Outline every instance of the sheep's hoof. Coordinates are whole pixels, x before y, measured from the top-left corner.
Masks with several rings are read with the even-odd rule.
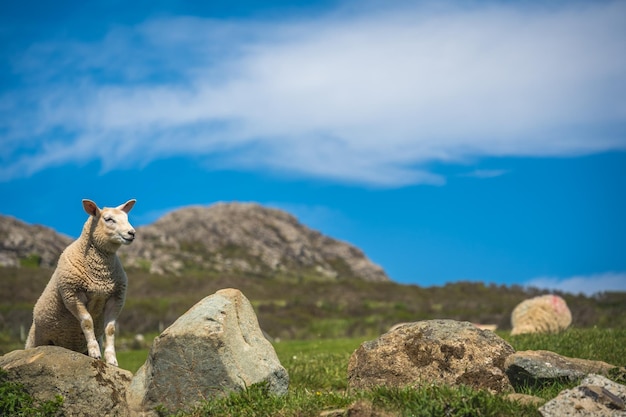
[[[118,360],[117,362],[115,351],[112,349],[105,349],[104,356],[107,364],[111,365],[118,366]]]
[[[101,354],[99,353],[89,352],[88,356],[94,359],[101,360],[102,358]]]

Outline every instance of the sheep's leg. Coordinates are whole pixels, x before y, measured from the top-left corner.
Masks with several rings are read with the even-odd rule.
[[[73,297],[69,300],[64,300],[66,306],[74,316],[78,319],[87,343],[88,355],[93,358],[97,359],[101,359],[100,347],[95,336],[93,319],[86,306],[87,300],[87,296],[84,294],[78,294],[77,296]]]
[[[116,322],[114,318],[113,320],[106,322],[105,327],[104,355],[106,363],[111,365],[118,366],[118,363],[116,358],[116,354],[114,342],[115,336],[115,326]]]
[[[35,325],[34,320],[31,326],[25,345],[25,349],[33,348],[36,347],[36,336],[35,338],[36,332]]]
[[[121,309],[119,300],[113,297],[106,301],[104,312],[104,326],[105,324],[104,333],[105,337],[104,346],[104,356],[107,363],[115,366],[119,366],[116,358],[115,343],[114,345],[116,326],[116,319]]]

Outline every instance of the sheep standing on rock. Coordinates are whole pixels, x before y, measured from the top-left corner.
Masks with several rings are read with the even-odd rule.
[[[556,295],[544,295],[525,300],[516,306],[511,315],[512,330],[511,335],[530,333],[557,333],[565,329],[571,324],[572,320],[571,313],[564,299]]]
[[[83,207],[90,216],[84,225],[81,235],[62,252],[57,267],[50,280],[34,307],[33,321],[26,343],[26,349],[44,345],[55,345],[86,354],[93,358],[101,359],[101,348],[104,334],[104,356],[106,363],[117,366],[114,339],[116,320],[124,304],[127,286],[127,277],[116,253],[120,246],[131,244],[135,237],[135,230],[129,222],[127,214],[135,204],[135,200],[131,200],[115,208],[99,208],[92,200],[83,200]]]

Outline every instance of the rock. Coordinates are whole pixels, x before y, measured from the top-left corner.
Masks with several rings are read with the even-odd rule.
[[[159,404],[172,411],[190,407],[204,400],[236,391],[242,391],[256,383],[266,383],[269,391],[276,394],[286,394],[288,387],[288,373],[280,363],[272,346],[264,337],[250,302],[238,289],[224,289],[200,301],[177,320],[154,340],[148,359],[134,377],[128,391],[128,401],[133,413],[151,415],[151,411]]]
[[[391,332],[397,330],[397,329],[406,325],[411,324],[411,322],[402,322],[395,324],[389,328],[388,332]]]
[[[72,241],[72,239],[56,232],[52,229],[38,225],[30,225],[12,217],[0,215],[0,249],[0,266],[9,267],[20,267],[22,260],[32,257],[32,262],[35,262],[38,266],[47,267],[55,267],[58,259],[61,253]]]
[[[592,374],[582,380],[580,385],[572,389],[562,391],[559,395],[542,406],[539,410],[541,414],[545,417],[578,416],[583,417],[609,417],[626,416],[626,386],[614,382],[600,375],[594,375]]]
[[[510,401],[517,402],[524,405],[530,405],[539,406],[545,403],[546,401],[545,399],[532,395],[525,394],[519,393],[510,393],[504,397]]]
[[[63,414],[69,416],[130,416],[125,400],[125,393],[132,377],[132,373],[114,366],[108,365],[104,362],[64,348],[52,346],[42,346],[32,349],[11,351],[0,358],[0,366],[7,371],[9,380],[23,384],[30,395],[41,401],[53,400],[57,394],[64,398],[62,409]]]
[[[352,245],[328,237],[303,225],[293,216],[283,211],[251,203],[220,203],[207,207],[187,207],[167,214],[152,224],[137,229],[137,235],[141,237],[133,245],[123,248],[120,252],[124,265],[131,268],[144,268],[153,273],[181,275],[190,264],[197,270],[249,272],[274,275],[278,272],[298,275],[305,274],[327,280],[357,278],[369,281],[383,282],[390,281],[383,269],[369,260],[361,250]]]
[[[403,413],[383,410],[374,406],[371,401],[365,400],[358,400],[346,409],[343,408],[339,409],[328,410],[320,412],[319,417],[400,417]]]
[[[555,382],[569,382],[579,380],[592,373],[606,375],[616,367],[605,362],[565,357],[549,351],[538,350],[540,351],[523,351],[517,352],[509,356],[505,362],[505,371],[510,381],[514,387],[532,386],[537,387]]]
[[[497,324],[489,324],[477,323],[473,323],[476,327],[482,330],[485,330],[496,331],[498,327]]]
[[[513,348],[493,332],[479,329],[470,323],[451,320],[429,320],[407,324],[385,334],[373,341],[364,342],[350,357],[348,368],[348,386],[354,389],[372,388],[378,386],[398,387],[407,386],[421,386],[429,384],[464,385],[479,389],[486,389],[495,393],[513,391],[504,371],[505,359],[514,352]]]
[[[526,300],[517,305],[512,312],[511,319],[512,328],[511,335],[525,334],[530,333],[557,333],[568,328],[572,321],[571,313],[564,299],[556,295],[543,295]]]

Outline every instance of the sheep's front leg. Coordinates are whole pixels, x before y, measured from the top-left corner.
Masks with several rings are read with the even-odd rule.
[[[65,304],[75,317],[79,320],[81,328],[86,340],[89,356],[96,359],[101,359],[101,353],[99,345],[95,335],[93,319],[86,306],[87,302],[87,296],[84,294],[79,294],[70,301]]]
[[[121,308],[119,300],[112,296],[106,303],[104,313],[104,333],[105,338],[104,345],[104,355],[106,363],[116,366],[119,366],[117,361],[114,340],[115,342],[116,320]]]

